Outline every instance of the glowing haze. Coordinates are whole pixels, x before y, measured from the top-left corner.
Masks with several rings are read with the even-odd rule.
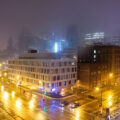
[[[113,33],[119,34],[120,32],[120,25],[119,20],[120,22],[120,16],[119,12],[120,10],[120,0],[0,0],[0,48],[2,49],[6,47],[8,38],[12,36],[15,42],[16,42],[21,31],[23,27],[27,27],[33,34],[38,35],[42,32],[46,33],[49,32],[53,32],[58,36],[63,38],[64,39],[66,34],[67,28],[70,24],[74,24],[77,26],[79,34],[100,31],[107,32],[107,34],[115,34]]]

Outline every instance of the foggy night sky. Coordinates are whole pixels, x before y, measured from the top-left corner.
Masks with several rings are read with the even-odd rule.
[[[108,35],[115,34],[120,34],[120,0],[0,0],[0,49],[2,49],[6,47],[8,38],[11,36],[13,37],[14,41],[17,41],[17,38],[21,31],[23,27],[27,27],[33,34],[38,35],[42,32],[55,32],[56,35],[64,37],[66,32],[67,27],[71,24],[73,24],[77,26],[79,31],[79,34],[91,32],[102,31],[107,32]]]

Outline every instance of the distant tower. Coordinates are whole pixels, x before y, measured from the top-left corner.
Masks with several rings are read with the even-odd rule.
[[[79,40],[77,28],[75,25],[71,25],[68,27],[67,34],[66,38],[68,42],[68,48],[75,48],[76,49],[79,43]]]
[[[7,50],[11,51],[12,49],[13,51],[13,41],[11,36],[8,40]]]
[[[18,48],[19,52],[23,52],[27,50],[32,47],[33,43],[34,45],[34,40],[32,34],[33,33],[28,32],[28,30],[27,29],[23,29],[19,37],[18,44]]]

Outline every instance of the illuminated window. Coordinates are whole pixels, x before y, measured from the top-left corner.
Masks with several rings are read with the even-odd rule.
[[[96,50],[94,50],[94,54],[96,54]]]
[[[96,55],[94,55],[94,58],[96,58]]]
[[[73,63],[72,61],[72,65],[75,65],[74,61]]]
[[[72,57],[76,59],[76,56],[74,56]]]
[[[66,86],[66,81],[64,81],[64,85]]]

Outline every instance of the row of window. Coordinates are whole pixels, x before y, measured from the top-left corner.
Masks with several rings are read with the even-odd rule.
[[[46,60],[42,61],[29,61],[31,60],[23,61],[12,60],[8,61],[9,64],[13,64],[24,65],[35,66],[39,66],[50,67],[63,66],[74,66],[76,64],[75,61],[67,61],[61,62],[57,61],[51,62],[53,61],[44,61]]]
[[[51,87],[54,88],[54,87],[63,86],[64,85],[65,86],[73,84],[72,83],[72,81],[70,80],[68,81],[60,82],[56,84],[57,83],[52,83]],[[76,83],[76,80],[74,80],[74,83]]]
[[[76,67],[68,68],[58,68],[54,69],[48,68],[50,69],[43,68],[39,68],[29,67],[25,67],[19,66],[9,65],[9,68],[14,69],[25,71],[32,72],[37,72],[47,74],[55,74],[59,73],[72,72],[77,72],[77,68]]]
[[[52,78],[53,81],[66,79],[77,78],[77,75],[75,74],[68,74],[70,75],[66,74],[68,75],[63,75],[53,76],[53,80]]]
[[[40,82],[40,81],[27,78],[23,78],[22,76],[21,81],[21,83],[22,85],[22,81],[32,83],[38,85],[42,85],[42,86],[50,88],[50,87],[55,88],[53,87],[67,86],[71,85],[76,83],[76,80],[72,81],[72,80],[60,82],[54,83],[51,84],[51,83]],[[9,76],[9,79],[14,80],[15,78],[13,76]]]
[[[75,74],[71,74],[59,75],[53,76],[41,74],[37,74],[31,73],[32,74],[28,73],[15,71],[12,70],[11,72],[9,69],[9,76],[15,77],[16,79],[16,75],[20,75],[20,77],[25,76],[26,77],[35,79],[39,79],[47,81],[50,81],[51,78],[52,81],[61,80],[68,79],[72,79],[77,78],[77,74],[73,73]],[[20,78],[20,79],[21,79],[22,78]]]

